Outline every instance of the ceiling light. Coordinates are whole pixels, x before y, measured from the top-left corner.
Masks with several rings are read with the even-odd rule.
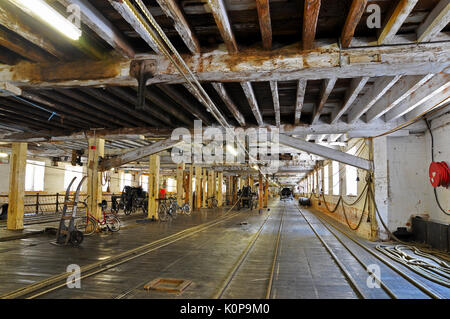
[[[9,0],[14,4],[20,8],[24,11],[43,20],[48,24],[64,35],[73,40],[78,40],[83,32],[58,12],[49,5],[42,0]]]

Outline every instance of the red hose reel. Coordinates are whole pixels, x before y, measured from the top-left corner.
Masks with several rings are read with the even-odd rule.
[[[448,187],[450,183],[450,169],[448,165],[444,162],[433,162],[430,164],[429,171],[429,175],[430,181],[433,187],[435,188],[440,186],[449,188]]]

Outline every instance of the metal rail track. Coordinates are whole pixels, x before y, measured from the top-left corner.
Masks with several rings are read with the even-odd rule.
[[[231,214],[227,214],[212,221],[196,226],[184,230],[166,237],[124,252],[115,256],[113,256],[103,261],[98,262],[81,267],[81,275],[79,280],[84,279],[122,264],[169,245],[178,241],[192,236],[224,222],[240,214],[236,212]],[[33,299],[41,296],[58,289],[67,285],[65,281],[71,273],[63,272],[36,283],[24,287],[2,295],[0,295],[0,299],[11,299],[18,298]]]
[[[386,293],[392,298],[398,298],[386,284],[381,281],[374,273],[370,271],[365,263],[349,248],[329,226],[329,225],[341,233],[353,242],[380,261],[393,270],[410,283],[430,297],[436,299],[441,299],[446,298],[422,284],[417,279],[413,278],[397,267],[385,258],[376,253],[366,245],[362,244],[360,241],[355,239],[346,232],[330,223],[329,223],[319,215],[313,214],[327,230],[339,241],[341,245],[345,247],[350,253],[361,265],[370,275],[374,276]],[[297,203],[296,207],[300,213],[310,226],[312,228],[313,228],[312,224],[309,222],[298,205]]]

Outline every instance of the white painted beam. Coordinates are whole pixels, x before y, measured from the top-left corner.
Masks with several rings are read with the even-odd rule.
[[[408,96],[403,102],[387,113],[385,114],[385,118],[386,122],[388,122],[399,118],[405,114],[413,110],[420,105],[433,97],[441,92],[448,89],[450,86],[450,76],[445,74],[437,74],[412,95]]]
[[[307,80],[305,79],[299,79],[297,82],[296,104],[295,107],[295,125],[298,125],[300,122],[301,114],[304,102],[305,93],[307,84]]]
[[[402,78],[371,107],[367,112],[366,118],[366,122],[371,122],[371,121],[379,118],[386,113],[392,109],[410,95],[414,93],[418,89],[427,81],[434,75],[429,73],[428,75],[424,75],[406,76]]]
[[[441,92],[430,99],[426,101],[417,107],[415,109],[404,115],[404,118],[408,121],[412,120],[446,104],[450,103],[450,94],[447,89]]]
[[[229,110],[233,115],[237,121],[241,126],[245,126],[246,122],[244,117],[227,93],[225,88],[223,84],[218,82],[214,83],[211,83],[213,87],[221,98]]]
[[[349,112],[347,122],[351,124],[356,122],[365,113],[400,79],[401,75],[396,75],[398,76],[381,77],[375,80],[373,85],[370,89],[361,99],[357,104],[353,106]]]
[[[366,170],[372,170],[372,163],[365,159],[352,155],[337,150],[313,143],[307,142],[303,140],[297,139],[280,133],[279,139],[279,143],[283,145],[289,146],[296,149],[317,155],[349,165],[357,167]]]
[[[423,23],[418,27],[417,32],[417,42],[428,42],[438,35],[440,31],[446,27],[450,22],[450,0],[441,0],[429,14]]]
[[[337,79],[338,78],[334,77],[333,78],[327,79],[324,80],[322,86],[320,97],[320,99],[316,107],[315,108],[312,123],[313,124],[317,122],[320,116],[326,102],[329,96],[332,91],[337,80]]]
[[[278,90],[278,85],[277,81],[270,81],[270,85],[272,94],[274,109],[276,122],[276,126],[280,127],[279,126],[281,125],[280,114],[280,108]]]
[[[259,126],[263,126],[264,125],[261,113],[260,112],[259,107],[250,82],[241,82],[241,86],[243,89],[245,95],[253,113],[256,119]]]
[[[331,125],[337,122],[341,117],[350,107],[356,99],[366,84],[369,79],[369,77],[359,77],[357,78],[352,79],[350,86],[351,87],[347,90],[344,103],[340,109],[337,113],[332,115]]]
[[[234,34],[229,20],[224,1],[222,0],[208,0],[209,5],[214,18],[220,33],[229,53],[238,53],[238,48]]]

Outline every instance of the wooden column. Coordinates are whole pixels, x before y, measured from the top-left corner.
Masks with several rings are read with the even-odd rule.
[[[101,178],[102,178],[98,163],[99,161],[99,156],[104,157],[104,146],[105,142],[104,139],[96,138],[89,138],[88,160],[88,164],[87,168],[88,172],[87,184],[88,204],[88,208],[91,214],[97,218],[102,218],[102,214],[101,209],[98,204],[102,202],[102,183]],[[75,181],[75,186],[78,185],[78,180]]]
[[[268,190],[269,182],[266,180],[264,184],[264,208],[267,208],[268,204],[268,192],[269,194]]]
[[[207,192],[207,172],[205,168],[203,168],[202,188],[202,206],[203,208],[207,208],[206,204]]]
[[[223,181],[223,172],[219,172],[218,174],[218,178],[217,193],[218,207],[222,207],[223,203],[223,195],[222,191]]]
[[[193,167],[192,163],[189,167],[189,182],[188,196],[189,206],[192,210],[193,207],[192,204],[193,206]]]
[[[160,182],[159,178],[160,164],[160,155],[151,155],[149,165],[148,188],[149,199],[148,206],[148,218],[152,218],[157,220],[159,219],[158,212],[158,201],[156,200],[159,196],[159,188]]]
[[[12,150],[10,160],[9,190],[8,201],[7,230],[20,230],[24,228],[23,222],[24,214],[25,179],[27,147],[27,143],[12,143]]]
[[[249,186],[250,186],[252,191],[253,191],[254,185],[253,176],[251,175],[250,174],[249,179],[248,183],[249,181]]]
[[[231,189],[232,193],[232,204],[234,205],[237,201],[237,181],[238,177],[237,176],[233,176],[232,178],[231,176],[232,185]]]
[[[231,196],[230,198],[231,193],[230,189],[231,185],[230,181],[231,177],[230,176],[226,176],[225,178],[226,190],[226,199],[227,203],[231,203]]]
[[[196,194],[195,201],[195,207],[196,209],[200,209],[201,205],[202,183],[202,175],[201,168],[200,166],[196,166],[195,169],[195,176],[196,180],[195,185],[195,196]]]
[[[185,164],[183,163],[179,163],[181,164],[178,164],[176,173],[177,183],[177,204],[180,206],[182,206],[183,202],[183,194],[184,196],[183,184],[184,180],[183,179],[183,175],[185,167]]]
[[[262,209],[263,207],[263,178],[261,174],[259,176],[259,190],[258,195],[259,209]]]
[[[208,199],[212,197],[214,194],[214,188],[213,184],[214,178],[214,171],[210,170],[211,171],[208,171],[207,189],[207,197]],[[211,208],[211,201],[209,201],[208,204],[208,208]]]

